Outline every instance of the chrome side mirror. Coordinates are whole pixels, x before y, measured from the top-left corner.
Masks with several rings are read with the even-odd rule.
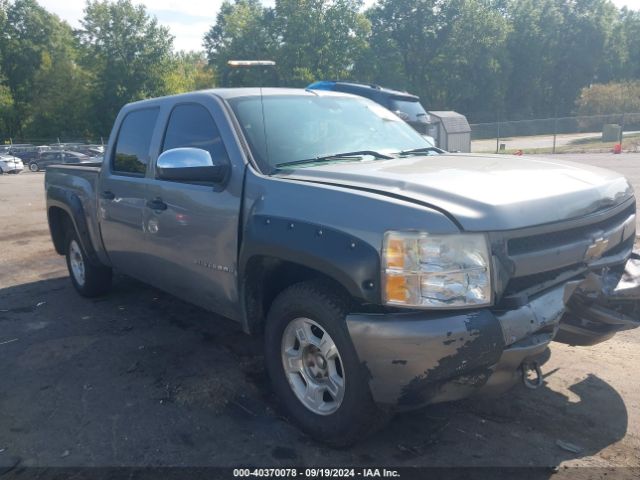
[[[209,152],[205,150],[197,148],[175,148],[164,152],[159,156],[156,165],[156,177],[163,180],[183,182],[221,182],[226,178],[228,170],[228,165],[224,164],[215,165]]]

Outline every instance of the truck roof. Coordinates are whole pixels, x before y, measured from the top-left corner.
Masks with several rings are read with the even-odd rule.
[[[245,97],[274,96],[280,96],[284,95],[299,96],[303,95],[314,96],[354,96],[346,93],[321,90],[309,90],[298,88],[284,88],[270,87],[266,88],[252,87],[246,87],[242,88],[218,88],[196,91],[174,95],[143,100],[127,104],[126,107],[143,105],[149,103],[158,103],[165,99],[170,100],[174,100],[178,98],[188,98],[197,95],[207,94],[225,99]]]

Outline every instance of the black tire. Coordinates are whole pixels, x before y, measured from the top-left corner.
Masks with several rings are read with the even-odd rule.
[[[35,162],[33,162],[29,164],[29,170],[32,172],[36,172],[40,171],[39,165]]]
[[[112,275],[112,269],[108,267],[95,265],[90,263],[79,240],[75,231],[70,229],[67,236],[66,245],[66,261],[71,281],[74,287],[79,294],[85,297],[97,297],[105,294],[111,289]],[[74,252],[80,257],[83,267],[84,278],[83,279],[75,272],[72,266],[72,259]]]
[[[338,290],[325,283],[318,281],[309,281],[296,284],[286,289],[274,301],[268,314],[265,329],[265,364],[275,392],[294,421],[306,432],[316,440],[337,447],[351,445],[382,425],[385,417],[377,408],[371,396],[366,368],[360,363],[346,326],[345,317],[348,312],[348,302],[339,294]],[[329,415],[323,415],[315,413],[306,407],[298,398],[290,385],[284,370],[281,351],[284,333],[288,324],[296,318],[309,318],[318,324],[328,333],[338,349],[345,378],[344,396],[337,410]]]

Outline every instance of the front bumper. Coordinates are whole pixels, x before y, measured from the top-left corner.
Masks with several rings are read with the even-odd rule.
[[[559,322],[565,310],[565,299],[569,297],[577,284],[562,284],[536,297],[522,307],[510,311],[472,310],[445,314],[418,312],[378,314],[352,314],[347,317],[348,328],[357,353],[370,373],[370,387],[375,401],[380,405],[402,409],[414,408],[427,404],[460,399],[481,391],[498,394],[512,387],[521,376],[519,368],[522,364],[535,361],[542,363],[547,349],[557,330]]]
[[[2,167],[1,167],[4,173],[12,174],[16,174],[22,172],[24,167],[22,164],[16,164],[10,163],[12,164],[6,164]]]

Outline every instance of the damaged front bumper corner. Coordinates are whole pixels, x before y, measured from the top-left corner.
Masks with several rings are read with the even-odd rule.
[[[625,266],[624,272],[613,270],[606,270],[600,275],[590,274],[578,287],[567,303],[567,308],[560,324],[559,330],[554,340],[576,346],[585,346],[600,343],[612,337],[615,333],[640,326],[640,254],[634,252]]]
[[[539,384],[541,380],[538,366],[548,359],[548,345],[552,340],[575,345],[590,345],[604,341],[617,332],[640,326],[640,255],[635,251],[622,270],[605,268],[597,274],[592,272],[584,278],[564,283],[531,298],[527,304],[515,309],[502,311],[486,309],[452,312],[400,312],[380,314],[352,314],[347,316],[347,325],[359,358],[370,374],[369,383],[374,399],[378,404],[392,408],[409,409],[427,404],[460,399],[476,393],[499,394],[509,389],[522,378],[528,386],[533,385],[524,378],[531,367],[537,371]]]
[[[427,404],[460,399],[483,390],[489,393],[501,393],[515,384],[521,376],[519,368],[523,363],[541,362],[557,328],[565,308],[565,284],[543,293],[520,308],[502,312],[486,309],[442,314],[427,312],[392,313],[382,314],[352,314],[347,317],[348,329],[360,359],[366,366],[370,375],[370,387],[375,401],[380,405],[402,409],[414,408]]]

